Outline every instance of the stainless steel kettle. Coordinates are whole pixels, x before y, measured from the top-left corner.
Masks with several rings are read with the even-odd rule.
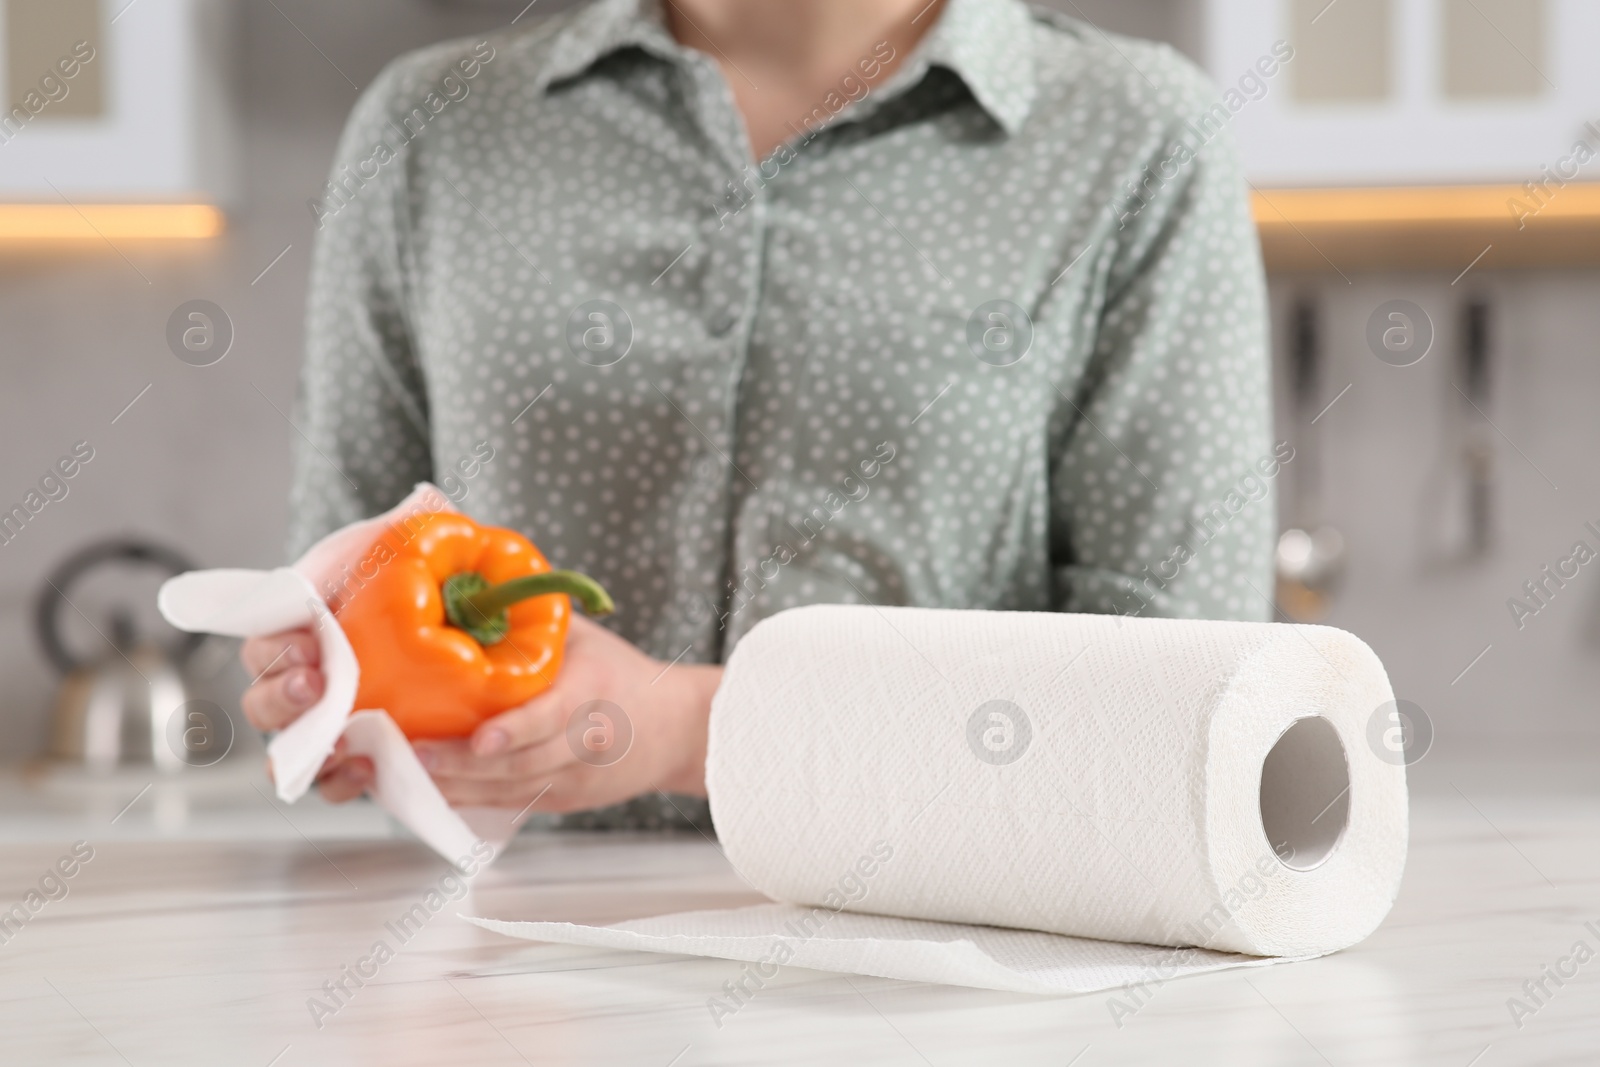
[[[154,567],[171,576],[193,568],[181,554],[159,545],[131,539],[117,539],[94,543],[66,558],[46,580],[34,607],[37,635],[46,654],[64,676],[55,706],[51,752],[56,757],[105,773],[124,763],[150,764],[167,771],[186,765],[188,740],[181,724],[172,729],[174,714],[189,701],[182,668],[203,641],[205,634],[175,634],[163,646],[140,633],[129,608],[120,605],[110,609],[99,626],[72,601],[71,591],[91,572],[125,566]],[[89,656],[71,651],[63,627],[64,612],[81,617],[100,636],[101,648]]]

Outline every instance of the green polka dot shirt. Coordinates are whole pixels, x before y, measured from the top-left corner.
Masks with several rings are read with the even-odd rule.
[[[362,96],[344,134],[329,183],[310,207],[318,225],[292,489],[291,553],[338,526],[394,505],[418,480],[432,479],[475,519],[521,529],[558,565],[594,574],[619,602],[608,624],[652,655],[681,662],[719,662],[755,622],[787,607],[822,602],[1265,619],[1274,523],[1263,273],[1229,130],[1195,122],[1217,99],[1207,80],[1168,47],[1114,36],[1013,0],[949,0],[914,53],[883,77],[888,44],[866,54],[787,144],[757,165],[720,67],[668,35],[656,0],[601,0],[494,37],[439,45],[395,60]]]

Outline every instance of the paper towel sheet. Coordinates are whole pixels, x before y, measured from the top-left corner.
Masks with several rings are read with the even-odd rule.
[[[492,808],[451,808],[396,723],[381,709],[354,709],[360,667],[339,622],[328,610],[320,589],[343,584],[385,527],[403,515],[455,510],[442,490],[421,482],[406,499],[384,514],[346,526],[322,539],[291,566],[268,571],[223,569],[188,572],[164,583],[157,603],[166,620],[179,629],[238,637],[265,635],[300,627],[312,627],[317,635],[326,687],[320,700],[269,742],[268,753],[278,797],[292,804],[311,788],[318,772],[342,735],[351,754],[367,755],[375,765],[375,782],[371,792],[378,804],[451,863],[481,863],[485,844],[497,854],[527,814]]]
[[[1260,966],[1292,959],[1089,939],[1038,932],[840,912],[818,923],[813,909],[776,903],[742,908],[681,913],[598,927],[556,922],[514,922],[468,917],[476,925],[511,937],[542,942],[748,961],[760,981],[772,978],[774,965],[1040,995],[1080,994],[1130,986],[1152,988],[1174,978],[1230,968]]]
[[[756,625],[735,648],[713,702],[705,780],[723,854],[745,882],[784,906],[666,916],[598,928],[549,923],[483,924],[518,937],[712,956],[1029,992],[1080,992],[1228,967],[1314,957],[1358,943],[1382,921],[1397,893],[1407,846],[1407,804],[1404,765],[1373,748],[1371,727],[1394,698],[1379,660],[1358,638],[1328,627],[1060,614],[819,605],[782,612]],[[802,913],[832,916],[820,930],[784,936],[784,923]]]

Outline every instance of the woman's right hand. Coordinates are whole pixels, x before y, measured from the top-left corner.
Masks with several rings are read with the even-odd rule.
[[[246,639],[239,652],[243,665],[255,680],[245,692],[240,703],[246,719],[258,730],[273,731],[285,728],[320,699],[326,685],[320,667],[320,647],[310,627]],[[318,786],[325,800],[342,803],[362,795],[375,779],[372,761],[364,756],[348,757],[342,737],[318,774]]]

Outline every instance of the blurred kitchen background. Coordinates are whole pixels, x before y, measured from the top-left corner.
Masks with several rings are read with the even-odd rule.
[[[1380,652],[1400,696],[1425,712],[1437,736],[1418,779],[1509,757],[1547,767],[1551,780],[1592,775],[1600,749],[1600,565],[1578,566],[1575,541],[1600,551],[1600,194],[1599,5],[1590,0],[1055,0],[1054,6],[1106,30],[1169,40],[1211,71],[1250,172],[1271,275],[1280,435],[1298,450],[1279,478],[1283,610],[1353,630]],[[291,423],[313,223],[311,212],[346,113],[387,59],[428,42],[495,29],[571,6],[554,0],[0,0],[0,88],[29,115],[0,129],[0,510],[19,504],[82,441],[93,454],[0,550],[0,755],[15,764],[45,753],[62,678],[37,637],[36,605],[52,574],[72,600],[53,609],[67,660],[157,630],[149,608],[165,559],[99,562],[75,577],[54,572],[71,553],[109,538],[146,540],[202,565],[268,566],[282,561]],[[229,642],[211,640],[187,661],[190,687],[229,707],[242,681]],[[185,362],[168,342],[174,311],[199,299],[226,313],[181,321],[216,332]],[[81,39],[95,51],[71,76],[40,85]],[[1281,41],[1294,58],[1264,63]]]

